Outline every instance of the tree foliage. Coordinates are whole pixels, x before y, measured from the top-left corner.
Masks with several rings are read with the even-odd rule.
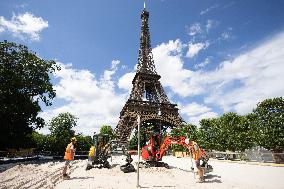
[[[27,136],[36,128],[42,128],[44,125],[44,120],[37,115],[41,110],[39,103],[42,102],[45,106],[50,106],[52,101],[56,94],[50,81],[50,74],[60,69],[53,60],[44,60],[38,57],[35,53],[31,51],[25,46],[5,41],[0,43],[0,121],[1,125],[0,130],[0,149],[20,147],[25,146],[28,141]]]
[[[171,138],[172,137],[176,137],[178,138],[182,136],[183,136],[192,140],[196,141],[198,138],[198,133],[197,126],[196,126],[192,124],[186,124],[188,125],[184,125],[181,127],[172,129],[170,133]],[[176,151],[185,151],[184,147],[179,145],[172,145],[171,148],[172,149]]]
[[[60,153],[64,152],[67,145],[72,137],[75,136],[75,131],[73,130],[72,129],[77,126],[77,118],[73,115],[67,112],[68,113],[61,113],[56,117],[52,118],[52,119],[49,124],[49,129],[51,132],[50,136],[49,137],[49,143],[50,141],[52,148],[51,146],[51,151]]]
[[[250,124],[249,117],[247,116],[241,116],[235,113],[231,112],[222,115],[220,118],[221,134],[225,140],[225,146],[227,150],[234,151],[244,151],[244,150],[252,147],[253,143],[253,133]]]
[[[200,126],[198,134],[198,140],[197,140],[200,146],[201,146],[205,149],[212,150],[225,150],[225,143],[224,136],[221,134],[220,121],[218,118],[212,118],[210,119],[202,119],[200,122]]]
[[[255,144],[254,139],[254,134],[251,122],[253,121],[253,116],[249,115],[245,116],[241,116],[237,114],[232,112],[224,113],[220,118],[203,119],[200,121],[199,136],[198,143],[199,141],[200,145],[206,149],[223,151],[227,150],[234,151],[243,151],[246,149],[250,148]]]
[[[130,140],[129,145],[129,149],[132,150],[138,150],[138,130],[136,129],[134,129],[133,135]],[[148,130],[144,127],[140,127],[140,146],[141,148],[146,145],[147,140],[149,140],[148,136],[147,138],[146,130]]]
[[[90,136],[83,136],[82,134],[78,134],[77,136],[76,134],[77,142],[77,149],[75,150],[80,151],[89,151],[90,148],[93,143],[92,137]]]
[[[284,99],[281,97],[277,97],[279,98],[267,99],[257,104],[257,106],[253,111],[253,112],[255,116],[255,128],[257,135],[257,143],[264,148],[272,150],[276,152],[282,152],[284,149]]]
[[[113,139],[116,137],[116,136],[111,126],[107,125],[103,125],[100,129],[100,133],[103,134],[108,134],[112,140]]]

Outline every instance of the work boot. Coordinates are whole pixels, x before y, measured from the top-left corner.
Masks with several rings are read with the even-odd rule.
[[[66,180],[70,179],[70,176],[66,174],[63,174],[63,179]]]

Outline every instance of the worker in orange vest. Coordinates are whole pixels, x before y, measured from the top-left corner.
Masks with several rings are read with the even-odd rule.
[[[67,167],[74,158],[75,153],[76,149],[76,145],[77,139],[74,137],[72,137],[71,140],[71,142],[67,145],[64,157],[64,160],[66,160],[63,170],[63,179],[68,179],[71,177],[66,173],[67,171]]]
[[[200,162],[203,156],[206,156],[205,151],[200,147],[198,145],[195,141],[189,141],[189,140],[185,142],[188,144],[190,153],[191,153],[193,158],[195,161],[196,167],[198,171],[199,177],[199,181],[197,182],[202,183],[205,181],[204,176],[204,169],[202,169],[201,164]]]

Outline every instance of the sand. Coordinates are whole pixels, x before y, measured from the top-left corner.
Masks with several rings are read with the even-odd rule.
[[[141,188],[177,188],[220,189],[236,188],[247,189],[284,189],[284,167],[278,167],[254,165],[247,164],[231,163],[215,160],[209,161],[215,170],[207,174],[205,183],[195,183],[198,177],[190,170],[191,162],[189,158],[178,158],[171,156],[167,156],[162,160],[170,165],[170,169],[162,168],[140,168],[140,183]],[[120,165],[125,164],[125,157],[121,156],[116,156],[111,160],[112,169],[93,169],[86,171],[86,160],[77,160],[72,162],[71,167],[68,171],[71,177],[70,180],[63,180],[61,177],[62,168],[65,162],[59,162],[37,163],[4,165],[0,166],[0,188],[14,189],[15,188],[27,188],[31,189],[40,188],[71,189],[112,188],[131,188],[136,188],[137,173],[123,173],[120,169]],[[133,164],[136,168],[137,157],[133,157]]]

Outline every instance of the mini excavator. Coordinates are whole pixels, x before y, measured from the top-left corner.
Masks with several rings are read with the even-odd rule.
[[[94,159],[92,163],[92,165],[87,164],[86,170],[89,170],[93,168],[111,168],[110,164],[108,160],[113,155],[125,155],[126,157],[126,164],[121,166],[121,170],[125,173],[134,172],[135,170],[134,166],[130,163],[134,160],[131,157],[132,154],[133,156],[133,152],[129,151],[126,150],[126,144],[116,140],[110,140],[110,136],[107,134],[95,134],[93,137],[93,145],[96,149]]]
[[[166,151],[170,145],[180,145],[188,149],[192,147],[189,144],[189,140],[182,136],[180,137],[174,137],[166,136],[166,137],[162,143],[163,144],[160,144],[161,138],[160,134],[155,134],[151,136],[148,144],[142,148],[142,159],[146,161],[146,167],[164,167],[169,168],[169,165],[163,162],[162,161],[163,155],[164,157]],[[202,156],[202,162],[201,167],[205,170],[205,174],[206,173],[213,171],[213,170],[212,166],[208,164],[209,157],[207,155],[203,155],[205,156]]]
[[[107,159],[111,157],[111,143],[109,135],[105,134],[95,134],[93,137],[93,145],[95,148],[95,155],[91,166],[88,163],[86,170],[88,170],[92,168],[110,168],[110,165]]]

